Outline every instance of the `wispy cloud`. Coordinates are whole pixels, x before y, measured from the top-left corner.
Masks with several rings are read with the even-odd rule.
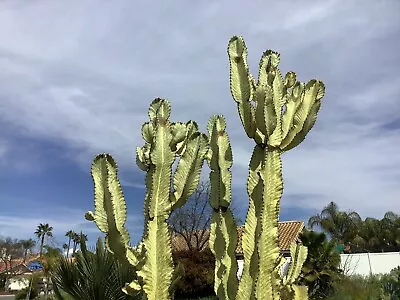
[[[327,93],[317,125],[300,147],[284,155],[285,205],[306,207],[313,210],[322,208],[328,201],[336,201],[341,207],[356,209],[364,215],[379,216],[388,210],[399,211],[400,158],[396,146],[400,141],[399,128],[393,128],[399,112],[400,80],[397,69],[400,62],[400,44],[397,38],[400,32],[400,1],[364,1],[361,7],[358,2],[334,0],[308,4],[282,1],[274,4],[260,1],[243,4],[221,1],[217,3],[193,3],[177,1],[173,4],[130,1],[101,2],[88,0],[63,2],[47,1],[2,1],[0,13],[0,119],[19,135],[61,142],[66,148],[65,156],[88,170],[93,154],[109,151],[115,155],[122,171],[132,168],[134,147],[141,145],[140,126],[146,119],[147,106],[154,97],[171,98],[173,120],[196,119],[204,130],[209,115],[222,112],[226,117],[235,157],[234,182],[242,195],[252,143],[246,139],[229,93],[226,44],[232,34],[243,34],[248,44],[251,69],[255,75],[260,55],[267,47],[280,51],[283,71],[296,70],[301,81],[317,77],[326,83]],[[13,138],[0,132],[0,157],[8,164],[17,161],[9,158],[16,154],[7,150]],[[142,181],[133,183],[129,185],[141,185]]]

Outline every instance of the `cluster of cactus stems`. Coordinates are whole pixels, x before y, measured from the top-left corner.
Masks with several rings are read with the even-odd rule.
[[[295,72],[288,72],[283,79],[278,66],[280,59],[279,53],[269,50],[261,56],[257,83],[249,72],[247,61],[247,49],[242,37],[235,36],[229,41],[228,50],[230,69],[230,88],[232,96],[237,105],[240,118],[247,136],[254,140],[255,144],[249,167],[247,186],[249,201],[242,240],[244,259],[243,273],[239,281],[237,277],[238,264],[235,255],[237,240],[237,229],[230,206],[233,156],[224,118],[220,115],[212,116],[207,124],[208,135],[200,132],[196,123],[192,121],[185,123],[170,121],[171,108],[168,101],[157,98],[151,104],[149,110],[149,121],[142,126],[143,147],[137,149],[136,162],[140,169],[146,172],[146,193],[144,203],[144,232],[140,243],[136,248],[130,245],[128,232],[125,226],[126,218],[126,205],[117,172],[117,166],[110,154],[99,154],[92,163],[92,175],[95,187],[95,211],[86,213],[86,219],[94,221],[100,230],[106,234],[106,245],[108,250],[116,255],[122,263],[131,264],[137,271],[137,280],[127,284],[123,289],[128,295],[142,292],[143,299],[154,300],[173,299],[175,285],[182,275],[180,267],[175,269],[172,258],[171,237],[167,221],[172,211],[182,206],[197,188],[203,163],[207,161],[210,171],[211,188],[209,201],[212,211],[209,245],[216,259],[214,289],[219,299],[239,300],[262,299],[307,299],[307,288],[295,284],[307,255],[307,247],[294,243],[290,249],[292,260],[287,274],[280,273],[284,259],[280,254],[278,242],[278,225],[280,202],[283,190],[281,153],[290,150],[302,142],[309,131],[314,126],[324,92],[322,81],[312,80],[305,84],[297,81]]]

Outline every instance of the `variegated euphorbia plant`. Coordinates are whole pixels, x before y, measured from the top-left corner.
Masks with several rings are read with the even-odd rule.
[[[261,58],[257,83],[249,72],[247,61],[247,51],[243,38],[234,36],[229,42],[228,51],[230,66],[230,88],[246,133],[256,143],[250,161],[247,188],[249,203],[242,240],[244,267],[240,282],[236,277],[238,265],[235,256],[237,237],[236,225],[230,208],[231,196],[231,167],[233,163],[232,151],[226,129],[226,120],[221,116],[212,116],[208,124],[208,136],[199,132],[197,124],[192,121],[184,123],[170,121],[170,104],[164,99],[155,99],[149,107],[149,121],[142,126],[142,135],[145,142],[143,147],[137,149],[137,164],[146,174],[146,193],[144,203],[144,234],[137,248],[130,247],[128,232],[125,227],[126,217],[126,205],[117,174],[117,166],[110,154],[99,154],[92,164],[92,175],[95,186],[95,211],[86,213],[86,218],[95,222],[100,230],[106,234],[106,247],[124,263],[134,265],[139,279],[126,285],[123,289],[128,295],[143,291],[143,299],[156,300],[173,299],[174,285],[180,277],[180,268],[174,271],[169,230],[167,220],[173,210],[182,206],[198,186],[201,169],[205,159],[209,163],[211,184],[210,204],[213,209],[209,245],[216,258],[214,290],[219,299],[258,300],[279,299],[307,299],[307,288],[294,283],[307,256],[307,248],[299,244],[292,244],[291,251],[292,262],[286,275],[279,273],[284,259],[279,255],[278,234],[278,221],[281,196],[283,189],[281,153],[289,150],[301,143],[315,122],[324,92],[322,81],[312,80],[306,84],[296,81],[295,72],[288,72],[284,79],[278,69],[279,53],[270,50],[266,51]]]

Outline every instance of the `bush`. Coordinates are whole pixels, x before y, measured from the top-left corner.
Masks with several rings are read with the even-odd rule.
[[[351,276],[342,276],[340,280],[336,281],[333,286],[334,286],[334,291],[332,295],[326,298],[328,300],[382,300],[387,300],[391,299],[384,289],[381,281],[379,276],[373,276],[365,277],[357,275]],[[397,297],[392,299],[398,299]]]
[[[128,265],[122,265],[114,254],[105,249],[101,238],[99,238],[93,253],[87,250],[85,240],[81,238],[81,251],[77,252],[74,262],[64,257],[59,258],[58,262],[54,265],[51,272],[51,277],[54,292],[58,299],[63,299],[62,291],[68,294],[71,298],[80,300],[97,299],[133,299],[138,299],[140,295],[136,296],[129,296],[122,291],[122,287],[136,278],[136,273],[132,266]]]
[[[5,284],[7,279],[5,275],[4,274],[0,274],[0,291],[3,291],[5,288]]]
[[[339,280],[334,283],[334,293],[326,299],[331,300],[341,299],[346,300],[400,300],[400,267],[395,267],[389,274],[375,275],[366,277],[354,275],[352,276],[342,276]]]
[[[29,292],[29,288],[25,288],[18,292],[15,296],[15,300],[25,300]],[[29,299],[35,299],[38,295],[38,290],[36,288],[32,288],[31,290]]]
[[[215,259],[210,249],[208,248],[200,252],[198,251],[179,251],[174,253],[173,256],[175,264],[179,262],[183,265],[184,271],[184,276],[177,285],[175,293],[175,297],[178,299],[188,299],[192,298],[197,299],[201,297],[215,296],[213,285],[214,283],[214,269]]]
[[[390,273],[388,274],[382,275],[381,279],[380,280],[384,289],[388,295],[390,295],[390,300],[400,299],[400,267],[399,267],[392,269]]]
[[[310,299],[326,299],[326,297],[332,294],[334,289],[334,282],[338,280],[343,271],[340,268],[340,255],[336,250],[336,245],[333,241],[329,241],[324,233],[321,233],[305,230],[301,233],[300,238],[304,246],[308,247],[308,255],[306,260],[303,265],[301,274],[299,278],[299,284],[308,286],[308,290]]]

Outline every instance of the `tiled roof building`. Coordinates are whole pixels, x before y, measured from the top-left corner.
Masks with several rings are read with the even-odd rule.
[[[304,221],[285,221],[283,222],[279,222],[278,224],[279,246],[282,254],[289,254],[290,246],[293,242],[299,242],[299,235],[304,227]],[[187,244],[182,236],[174,234],[172,238],[172,246],[174,251],[188,250]],[[242,243],[242,237],[244,230],[244,226],[240,226],[237,228],[238,236],[238,241],[236,249],[236,255],[239,257],[243,256]],[[202,239],[208,239],[209,235],[208,229],[207,232],[203,235]],[[192,244],[195,249],[196,242],[195,239],[192,239]],[[205,247],[208,247],[208,243],[207,241]],[[200,238],[201,234],[196,235]]]
[[[25,262],[23,258],[12,259],[11,261],[11,265],[10,267],[9,262],[7,262],[7,266],[4,262],[5,261],[0,260],[0,273],[2,273],[11,267],[11,270],[12,269],[18,266],[24,266],[26,267],[30,262],[39,260],[39,256],[38,255],[36,256],[32,256],[27,258]]]

